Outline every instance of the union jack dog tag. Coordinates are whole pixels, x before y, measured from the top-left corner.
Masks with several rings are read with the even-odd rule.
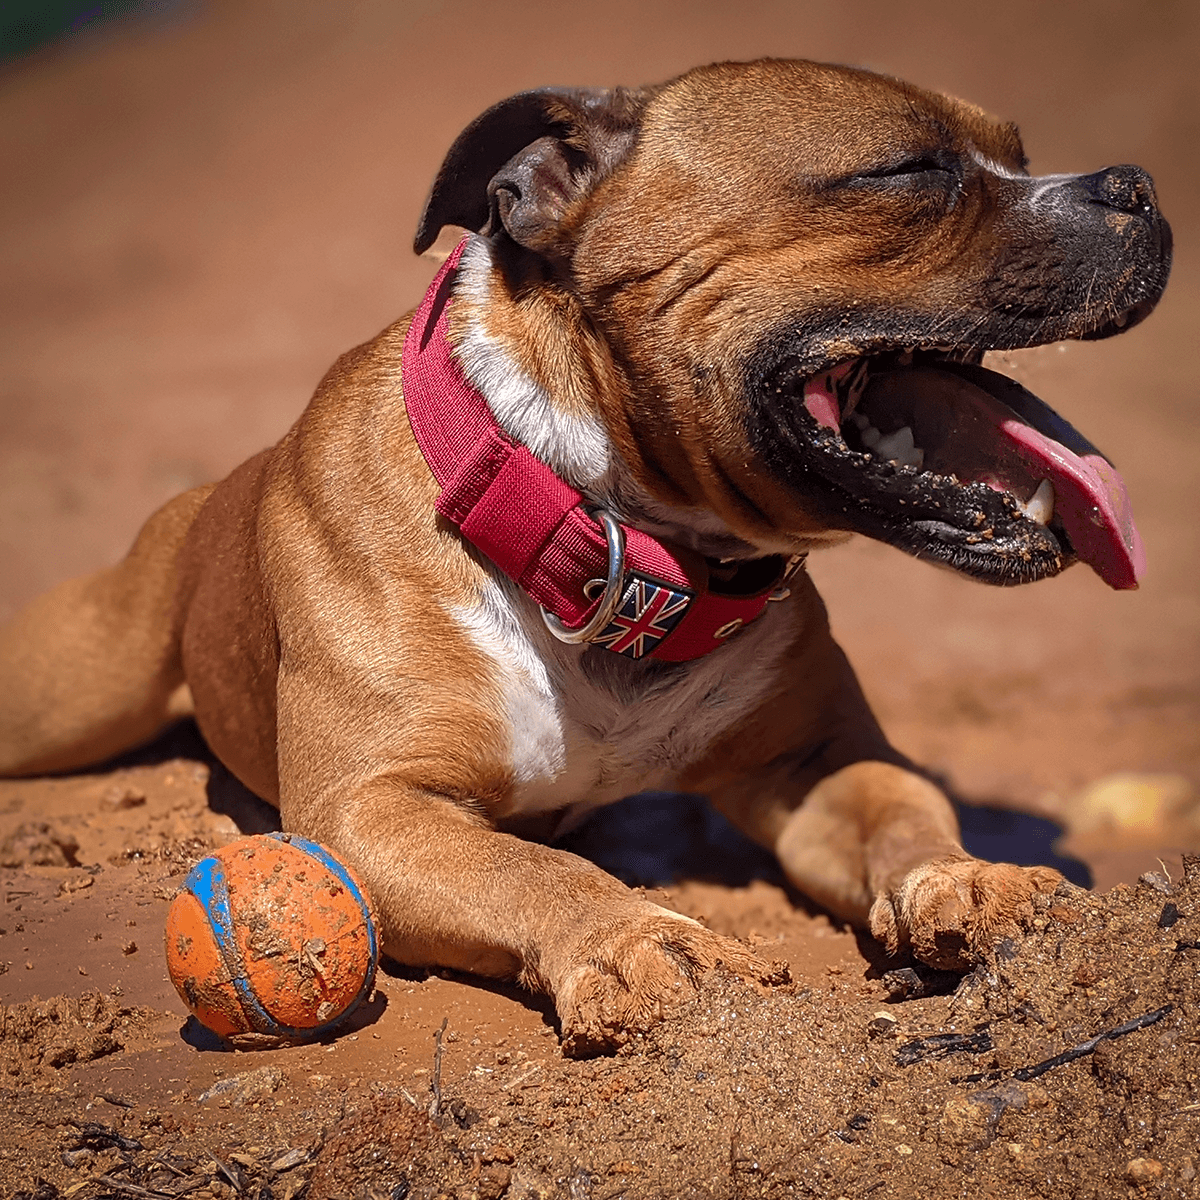
[[[609,625],[593,639],[594,643],[636,660],[648,654],[681,620],[695,594],[688,590],[667,585],[657,580],[630,572],[620,606]]]

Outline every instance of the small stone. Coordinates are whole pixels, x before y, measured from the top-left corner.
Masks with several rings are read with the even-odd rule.
[[[945,1105],[941,1115],[939,1140],[943,1145],[956,1146],[967,1146],[981,1142],[986,1138],[990,1123],[989,1106],[973,1101],[969,1096],[953,1096]]]
[[[1138,1157],[1132,1160],[1126,1165],[1125,1176],[1129,1182],[1136,1185],[1154,1182],[1161,1178],[1163,1171],[1162,1163],[1157,1160]]]
[[[511,1171],[507,1166],[493,1165],[484,1167],[480,1172],[477,1193],[479,1200],[499,1200],[508,1189],[511,1181]]]
[[[905,1157],[913,1155],[913,1149],[906,1144],[901,1143],[896,1146],[895,1149],[898,1154]]]
[[[1060,923],[1072,924],[1078,921],[1081,917],[1079,910],[1063,905],[1052,906],[1049,910],[1049,916]]]
[[[105,792],[100,801],[100,807],[107,811],[116,811],[122,809],[129,809],[146,805],[147,795],[139,789],[128,785],[114,785]]]
[[[197,1103],[202,1104],[215,1100],[219,1107],[243,1106],[257,1100],[265,1099],[284,1083],[284,1074],[279,1068],[265,1067],[217,1081],[198,1098]]]
[[[873,1014],[872,1018],[868,1023],[867,1027],[869,1035],[874,1038],[895,1036],[898,1031],[898,1019],[892,1014],[885,1011],[880,1011]]]
[[[289,1150],[270,1164],[271,1170],[277,1172],[285,1172],[307,1161],[309,1156],[307,1151],[301,1148],[294,1148]]]

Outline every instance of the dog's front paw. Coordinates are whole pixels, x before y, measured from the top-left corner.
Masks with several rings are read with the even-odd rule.
[[[871,933],[893,954],[907,947],[920,961],[944,970],[963,970],[981,961],[1002,938],[1018,935],[1034,917],[1034,896],[1053,892],[1062,881],[1060,873],[1048,867],[1020,867],[965,857],[934,860],[910,871],[893,892],[878,894],[869,915]]]
[[[691,919],[647,903],[643,915],[599,928],[573,949],[571,966],[554,991],[565,1053],[576,1056],[598,1053],[616,1048],[661,1018],[668,1010],[694,993],[698,978],[717,965],[741,977],[765,983],[786,982],[786,968],[764,962],[737,941],[714,933]]]

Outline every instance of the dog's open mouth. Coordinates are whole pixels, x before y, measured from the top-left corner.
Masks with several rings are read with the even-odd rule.
[[[837,462],[829,462],[840,490],[858,502],[863,531],[991,582],[1015,583],[1055,574],[1076,557],[1090,565],[1112,588],[1136,588],[1144,567],[1144,553],[1123,480],[1112,464],[1065,420],[1013,380],[978,365],[979,354],[957,355],[949,351],[917,350],[849,359],[804,381],[803,406],[825,434],[818,446]]]

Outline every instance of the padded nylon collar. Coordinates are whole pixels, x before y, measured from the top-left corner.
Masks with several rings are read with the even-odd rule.
[[[419,447],[442,490],[435,507],[461,534],[569,630],[582,629],[601,604],[589,582],[607,578],[608,548],[602,526],[587,512],[583,496],[499,427],[483,395],[468,382],[447,338],[447,315],[464,239],[436,275],[407,332],[402,361],[403,392],[410,422]],[[760,615],[789,568],[781,557],[758,560],[736,574],[753,580],[753,594],[731,594],[713,589],[707,561],[690,551],[664,543],[632,527],[622,526],[626,542],[620,604],[610,623],[589,640],[632,658],[649,657],[674,663],[696,659],[716,649]]]

